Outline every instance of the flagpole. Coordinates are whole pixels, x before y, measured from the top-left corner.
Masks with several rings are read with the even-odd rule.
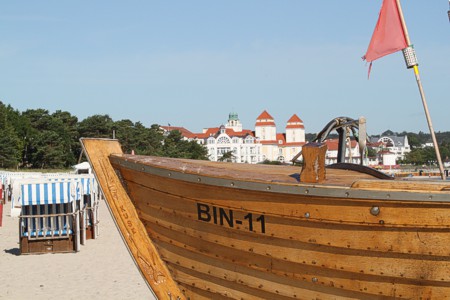
[[[413,67],[416,80],[419,90],[421,96],[422,102],[426,116],[429,129],[432,139],[434,146],[437,159],[440,171],[441,177],[444,181],[446,179],[439,149],[435,134],[432,123],[425,95],[421,81],[419,73],[418,65],[416,63]],[[408,46],[411,46],[411,44],[409,36],[401,7],[400,0],[396,0],[399,13],[403,29]]]

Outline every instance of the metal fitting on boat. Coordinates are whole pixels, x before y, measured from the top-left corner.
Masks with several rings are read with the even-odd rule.
[[[372,208],[371,206],[370,213],[374,216],[378,216],[380,212],[380,208],[377,206],[373,206]]]
[[[408,69],[418,65],[418,62],[413,45],[411,45],[402,50],[404,57],[406,65]]]

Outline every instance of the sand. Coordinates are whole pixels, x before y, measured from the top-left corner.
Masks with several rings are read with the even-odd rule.
[[[3,206],[3,225],[0,229],[0,299],[31,299],[35,300],[44,299],[157,299],[152,292],[141,275],[126,247],[118,231],[105,202],[101,199],[99,210],[99,237],[94,240],[87,240],[85,244],[81,246],[80,252],[74,253],[67,253],[19,255],[18,218],[10,218],[10,202]]]

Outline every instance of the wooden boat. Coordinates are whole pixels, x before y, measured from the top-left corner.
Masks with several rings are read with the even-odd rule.
[[[123,236],[141,271],[160,299],[307,299],[444,299],[450,297],[450,181],[393,180],[365,167],[359,167],[354,170],[347,164],[344,169],[324,168],[317,164],[322,148],[312,146],[312,153],[320,154],[313,159],[313,171],[302,167],[221,163],[123,154],[116,140],[82,139],[83,148],[93,168]]]

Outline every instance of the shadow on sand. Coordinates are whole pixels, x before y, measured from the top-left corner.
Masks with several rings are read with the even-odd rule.
[[[20,249],[18,248],[12,248],[10,249],[5,249],[4,251],[5,253],[14,255],[19,256],[20,254]]]

